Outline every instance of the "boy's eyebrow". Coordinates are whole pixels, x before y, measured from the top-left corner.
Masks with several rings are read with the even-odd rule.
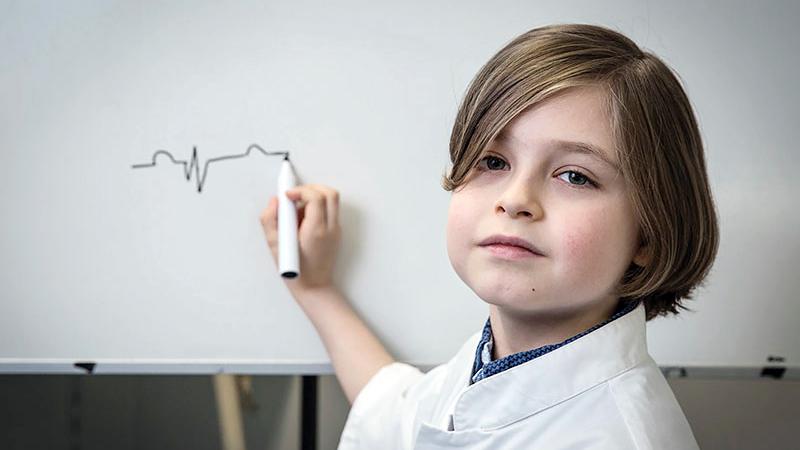
[[[576,141],[554,139],[547,141],[547,146],[551,147],[555,149],[573,153],[579,153],[591,156],[607,164],[619,173],[620,170],[618,165],[606,156],[607,154],[602,148],[593,144],[584,142]],[[497,135],[496,140],[499,141],[507,141],[508,139],[507,133],[503,130]]]
[[[583,142],[575,141],[554,140],[550,141],[550,145],[557,149],[569,152],[586,154],[596,158],[607,164],[617,171],[619,171],[617,164],[607,157],[607,153],[601,148],[592,144]]]

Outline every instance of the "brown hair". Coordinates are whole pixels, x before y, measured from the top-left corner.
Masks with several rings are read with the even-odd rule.
[[[606,106],[616,144],[620,166],[639,225],[641,243],[647,245],[650,260],[643,268],[631,262],[621,281],[618,292],[621,301],[644,301],[647,320],[688,308],[681,303],[706,277],[717,254],[719,235],[716,212],[706,173],[703,145],[695,116],[677,75],[657,56],[641,49],[631,40],[620,33],[601,26],[585,24],[556,24],[533,29],[517,37],[496,53],[480,70],[469,85],[457,114],[450,139],[451,172],[443,174],[442,187],[449,192],[469,183],[472,169],[483,157],[488,145],[507,124],[524,110],[556,94],[577,86],[600,86],[606,94]]]

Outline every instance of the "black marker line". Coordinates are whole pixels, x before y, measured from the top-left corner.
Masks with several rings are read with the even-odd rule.
[[[153,154],[151,163],[137,164],[132,165],[132,169],[155,167],[158,155],[163,154],[167,156],[174,164],[182,164],[185,178],[188,182],[191,178],[192,170],[194,170],[197,181],[197,192],[201,193],[208,172],[208,168],[211,163],[224,160],[247,157],[254,148],[266,156],[273,155],[282,155],[288,160],[289,156],[289,152],[268,152],[256,144],[251,144],[244,153],[235,155],[229,155],[207,159],[203,168],[202,176],[201,176],[198,162],[196,145],[193,149],[192,157],[190,161],[182,160],[176,160],[172,154],[165,150],[158,150]]]

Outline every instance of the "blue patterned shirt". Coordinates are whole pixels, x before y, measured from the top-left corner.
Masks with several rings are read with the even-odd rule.
[[[489,317],[486,321],[480,341],[477,348],[470,384],[536,358],[565,345],[623,316],[636,308],[638,301],[621,303],[611,318],[557,344],[550,344],[530,350],[520,352],[495,360],[491,359],[493,339]]]

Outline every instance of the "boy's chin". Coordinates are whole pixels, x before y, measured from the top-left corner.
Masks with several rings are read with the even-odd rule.
[[[560,320],[580,314],[583,311],[581,305],[569,305],[557,300],[544,298],[542,295],[515,294],[511,292],[507,292],[502,296],[498,296],[496,293],[492,295],[482,295],[478,293],[479,297],[488,304],[496,309],[503,314],[520,318],[529,317],[539,319],[550,317],[554,320]]]
[[[500,293],[494,288],[486,289],[475,289],[476,294],[485,302],[495,307],[500,308],[510,313],[521,314],[529,314],[541,309],[544,305],[541,296],[531,290],[531,293],[506,290]]]

